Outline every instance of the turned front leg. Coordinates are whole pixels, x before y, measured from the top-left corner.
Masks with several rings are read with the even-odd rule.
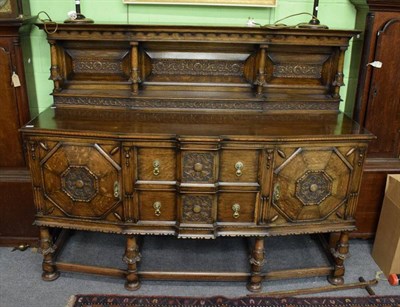
[[[344,261],[347,256],[349,248],[349,237],[348,232],[341,232],[339,239],[336,246],[336,249],[331,249],[333,257],[334,257],[334,270],[331,276],[328,277],[328,281],[332,284],[336,285],[340,285],[344,283],[344,279],[343,277],[345,272]]]
[[[54,258],[53,258],[56,248],[53,244],[52,237],[47,227],[40,227],[40,248],[43,255],[42,270],[43,268],[42,279],[46,281],[52,281],[58,278],[60,274],[57,270],[56,266],[54,262]]]
[[[261,291],[262,287],[262,282],[263,278],[261,275],[262,268],[264,264],[264,237],[258,237],[255,241],[254,247],[251,253],[250,259],[251,271],[251,275],[250,280],[247,286],[247,289],[252,292],[257,292]]]
[[[137,262],[140,261],[140,257],[141,257],[135,236],[131,235],[128,235],[127,238],[126,248],[123,260],[128,265],[125,286],[126,290],[136,290],[140,288],[140,282],[137,273]]]

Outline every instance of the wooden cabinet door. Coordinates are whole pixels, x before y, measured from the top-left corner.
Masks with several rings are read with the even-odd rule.
[[[278,150],[273,177],[272,206],[272,211],[277,213],[275,218],[280,217],[282,223],[290,222],[291,223],[329,220],[344,217],[350,189],[353,170],[351,162],[346,158],[346,154],[350,149],[341,150],[335,147],[303,147],[289,148],[283,148]]]
[[[44,214],[55,216],[63,216],[79,218],[101,219],[114,220],[122,215],[121,203],[121,173],[119,149],[118,143],[111,142],[102,144],[96,143],[81,143],[72,141],[48,142],[44,141],[39,143],[42,158],[40,162],[40,168],[43,193],[46,206]]]

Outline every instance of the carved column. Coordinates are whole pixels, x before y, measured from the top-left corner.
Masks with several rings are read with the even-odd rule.
[[[263,87],[266,83],[265,78],[265,64],[266,54],[266,50],[268,47],[268,45],[261,45],[260,48],[259,58],[257,70],[257,75],[255,83],[256,87],[256,92],[257,96],[261,95],[263,92]]]
[[[139,249],[137,244],[136,237],[132,235],[128,235],[127,238],[126,248],[123,260],[128,265],[126,277],[125,288],[128,290],[136,290],[140,288],[140,283],[139,278],[137,274],[137,262],[140,261],[141,256],[139,252]]]
[[[137,95],[139,90],[139,84],[141,81],[139,75],[139,62],[138,47],[138,43],[136,42],[132,42],[130,43],[131,47],[131,71],[132,91],[133,95]]]
[[[250,281],[247,286],[247,289],[252,292],[260,292],[262,288],[262,282],[263,278],[261,275],[262,268],[264,264],[265,259],[264,258],[264,237],[257,237],[250,257],[251,273]]]
[[[54,91],[59,92],[57,91],[61,91],[61,82],[62,78],[60,74],[60,68],[58,64],[58,55],[56,43],[54,40],[49,40],[51,56],[51,58],[50,79],[54,82]]]
[[[347,50],[347,47],[340,47],[339,59],[338,62],[337,71],[333,85],[334,89],[333,90],[333,98],[340,98],[340,93],[339,95],[340,89],[340,87],[344,85],[344,75],[343,71],[345,55],[345,51]]]
[[[56,246],[52,243],[52,237],[47,227],[40,227],[40,249],[43,256],[43,260],[42,267],[43,271],[42,275],[42,279],[46,281],[52,281],[58,278],[60,274],[57,270],[56,266],[54,262],[53,256],[56,250]]]
[[[343,278],[345,272],[344,261],[347,256],[349,248],[349,242],[348,244],[349,236],[349,235],[347,231],[343,231],[345,232],[341,232],[340,237],[338,241],[335,249],[332,248],[331,251],[334,258],[334,270],[331,276],[329,278],[328,276],[328,281],[332,284],[336,285],[340,285],[344,283],[344,279]]]

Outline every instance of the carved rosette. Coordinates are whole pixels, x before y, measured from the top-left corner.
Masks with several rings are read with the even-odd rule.
[[[73,201],[78,202],[89,202],[97,195],[98,191],[98,179],[87,167],[83,166],[69,166],[61,176],[61,181],[62,189]]]
[[[213,182],[214,176],[214,153],[200,153],[185,152],[183,155],[183,182]]]
[[[332,184],[332,180],[326,172],[322,171],[308,171],[301,177],[297,180],[296,185],[296,197],[305,205],[318,205],[329,196],[331,195]]]
[[[213,222],[212,211],[212,205],[213,201],[212,196],[182,196],[183,205],[183,209],[182,220],[185,223],[204,223],[209,224]]]

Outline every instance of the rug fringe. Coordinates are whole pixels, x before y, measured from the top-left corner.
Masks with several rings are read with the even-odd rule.
[[[69,298],[67,305],[64,307],[73,307],[76,301],[76,297],[77,296],[73,295]]]

